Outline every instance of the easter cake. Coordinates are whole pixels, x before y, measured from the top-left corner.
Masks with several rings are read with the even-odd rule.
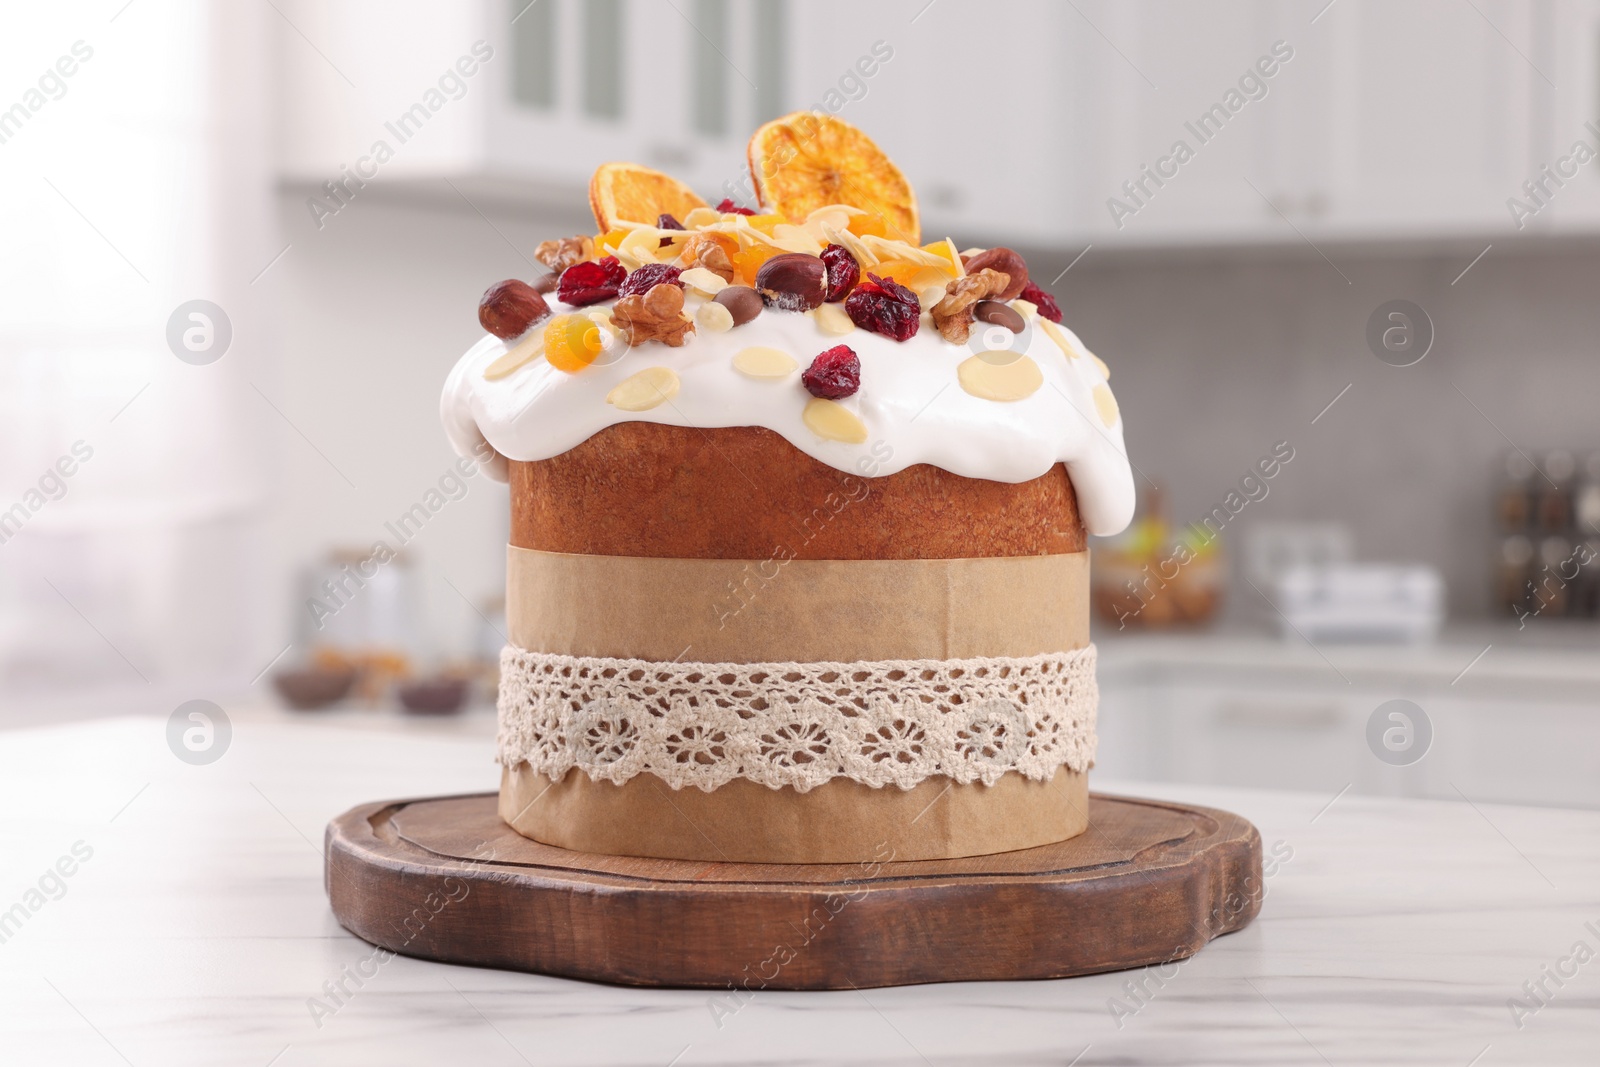
[[[485,334],[454,366],[440,404],[451,445],[511,486],[507,614],[499,703],[500,814],[519,834],[576,851],[689,859],[803,863],[945,858],[1024,849],[1084,831],[1097,697],[1089,630],[1088,535],[1112,535],[1132,518],[1134,491],[1106,366],[1075,336],[1017,251],[923,240],[914,193],[903,175],[863,133],[831,116],[800,112],[764,125],[749,143],[756,207],[707,203],[669,175],[627,163],[599,167],[589,189],[598,232],[544,242],[536,256],[549,273],[491,286],[479,306]]]

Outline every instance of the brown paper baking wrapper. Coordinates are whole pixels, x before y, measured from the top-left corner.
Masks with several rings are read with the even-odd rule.
[[[712,662],[840,661],[1037,655],[1083,647],[1088,641],[1088,554],[942,560],[723,560],[616,557],[541,552],[511,546],[508,558],[507,610],[510,642],[526,650],[574,655]],[[524,763],[503,771],[500,815],[524,836],[576,851],[713,861],[815,863],[881,859],[885,842],[899,860],[953,858],[1033,847],[1074,836],[1086,827],[1087,776],[1064,767],[1047,783],[1008,773],[991,786],[932,778],[907,791],[837,779],[803,794],[737,779],[709,793],[694,789],[674,790],[651,774],[619,784],[593,780],[576,768],[554,785]]]
[[[524,836],[579,852],[694,860],[759,863],[850,863],[867,861],[945,859],[1017,850],[1064,840],[1082,832],[1087,826],[1088,777],[1062,766],[1050,781],[1033,781],[1011,772],[992,785],[955,785],[943,777],[927,779],[912,789],[873,788],[848,779],[836,779],[803,794],[736,779],[711,792],[672,789],[653,775],[640,775],[621,785],[590,779],[577,767],[555,784],[525,764],[503,769],[499,808],[502,818]]]
[[[511,546],[508,558],[507,618],[511,643],[528,651],[666,661],[739,662],[826,661],[1029,656],[1083,647],[1088,641],[1088,553],[945,560],[825,560],[757,561],[599,556],[543,552]]]

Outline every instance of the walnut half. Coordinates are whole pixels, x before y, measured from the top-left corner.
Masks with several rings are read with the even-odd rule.
[[[933,320],[941,336],[947,341],[958,344],[967,342],[974,317],[973,306],[980,301],[994,297],[1003,292],[1010,285],[1010,275],[985,267],[975,273],[950,281],[946,287],[946,296],[930,309]]]
[[[683,315],[684,291],[676,283],[664,282],[654,286],[644,294],[634,294],[620,298],[612,308],[612,321],[621,331],[630,346],[637,346],[651,340],[658,340],[672,347],[682,346],[695,328],[693,322]]]
[[[592,237],[584,235],[541,242],[536,248],[535,258],[557,275],[573,264],[592,258],[594,251],[594,242]]]

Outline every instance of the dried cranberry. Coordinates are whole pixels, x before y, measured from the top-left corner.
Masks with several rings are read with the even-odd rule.
[[[860,363],[856,353],[847,345],[838,345],[819,354],[801,377],[802,383],[813,396],[834,400],[845,398],[857,392],[860,386]]]
[[[686,228],[674,216],[669,213],[661,213],[658,217],[656,225],[656,229],[683,230]]]
[[[629,274],[618,292],[618,296],[642,295],[658,284],[669,283],[684,289],[684,284],[680,279],[680,268],[666,264],[654,263],[646,263]]]
[[[912,291],[890,279],[881,279],[874,274],[868,273],[866,281],[858,284],[845,301],[845,309],[851,320],[859,327],[877,332],[902,342],[915,334],[919,328],[921,308],[918,298]]]
[[[844,299],[859,281],[860,275],[859,263],[848,249],[838,244],[830,244],[820,253],[827,269],[827,289],[825,302],[836,302]]]
[[[1023,288],[1019,298],[1035,304],[1041,316],[1057,324],[1062,323],[1062,313],[1054,297],[1035,284],[1031,282]]]
[[[599,260],[582,262],[571,265],[560,276],[557,293],[558,299],[564,303],[575,306],[587,305],[617,296],[627,274],[626,270],[614,256],[606,256]]]
[[[747,216],[752,216],[756,213],[752,210],[735,205],[733,201],[729,198],[725,198],[714,208],[720,213],[734,213]]]

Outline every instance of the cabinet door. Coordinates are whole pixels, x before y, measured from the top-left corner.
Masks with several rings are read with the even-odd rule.
[[[1098,191],[1079,224],[1101,240],[1152,244],[1445,236],[1513,231],[1505,202],[1540,162],[1530,118],[1556,94],[1549,80],[1551,42],[1581,20],[1510,0],[1409,0],[1404,4],[1344,0],[1325,7],[1291,0],[1175,5],[1146,0],[1140,3],[1084,3],[1079,6],[1106,39],[1083,59],[1096,84],[1096,172],[1084,184]],[[1156,166],[1181,140],[1195,154],[1157,188],[1142,169]],[[1114,195],[1136,210],[1116,224],[1106,204]],[[1255,83],[1251,68],[1264,57],[1272,76]],[[1593,50],[1593,36],[1564,47],[1575,53]],[[1225,121],[1215,106],[1238,105]],[[1217,117],[1202,129],[1197,124],[1208,113]]]
[[[1078,43],[1071,7],[1042,0],[986,0],[982,5],[935,3],[870,4],[828,0],[805,3],[789,45],[794,70],[792,107],[822,108],[866,131],[903,170],[918,195],[925,242],[947,235],[982,244],[1059,242],[1067,240],[1069,208],[1077,177],[1071,161],[1095,151],[1079,127],[1083,113],[1074,97]]]
[[[1526,234],[1592,232],[1600,228],[1600,157],[1579,164],[1583,151],[1573,151],[1580,142],[1587,151],[1600,151],[1600,92],[1600,3],[1595,0],[1558,0],[1540,6],[1541,21],[1537,46],[1529,55],[1547,73],[1555,88],[1537,85],[1530,134],[1533,140],[1533,155],[1527,172],[1506,193],[1538,209],[1530,216],[1519,211],[1515,223],[1509,207],[1504,216],[1509,227]],[[1532,203],[1520,186],[1522,181],[1544,178],[1552,194],[1542,204]],[[1559,186],[1538,171],[1547,164],[1565,183]]]
[[[1305,212],[1296,221],[1310,235],[1374,238],[1494,234],[1511,230],[1504,201],[1528,175],[1535,156],[1529,125],[1535,98],[1553,90],[1531,57],[1540,38],[1542,17],[1537,6],[1494,0],[1462,4],[1447,0],[1414,0],[1405,4],[1341,3],[1325,12],[1307,46],[1316,92],[1327,98],[1281,112],[1276,185],[1303,200],[1326,188],[1323,213]]]
[[[1354,782],[1359,793],[1388,791],[1370,774],[1372,759],[1363,741],[1365,703],[1341,691],[1308,686],[1281,687],[1174,683],[1169,689],[1166,704],[1167,733],[1173,757],[1166,769],[1171,779],[1208,784],[1323,792],[1330,796]]]
[[[1073,30],[1081,37],[1082,71],[1075,107],[1085,107],[1093,123],[1092,163],[1085,170],[1077,220],[1087,236],[1113,244],[1133,245],[1271,239],[1277,222],[1258,191],[1262,161],[1271,157],[1269,118],[1281,83],[1300,72],[1272,57],[1274,44],[1285,37],[1270,5],[1259,2],[1184,4],[1101,2],[1079,4],[1082,14]],[[1261,61],[1272,76],[1264,78],[1255,66]]]
[[[1454,697],[1424,702],[1433,721],[1434,745],[1422,765],[1428,770],[1428,793],[1440,799],[1459,800],[1463,794],[1475,802],[1499,802],[1600,808],[1600,716],[1592,703],[1539,699],[1467,699]]]

